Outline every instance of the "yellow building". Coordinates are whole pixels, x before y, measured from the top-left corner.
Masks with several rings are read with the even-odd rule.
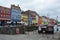
[[[28,23],[30,24],[28,25],[33,24],[37,24],[38,23],[39,15],[34,11],[28,10],[24,12],[23,11],[21,17],[21,21]],[[30,15],[30,16],[29,17],[29,15]]]
[[[21,19],[21,21],[27,23],[28,21],[28,14],[26,12],[22,12]]]

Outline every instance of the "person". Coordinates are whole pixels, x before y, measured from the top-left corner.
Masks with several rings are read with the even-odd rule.
[[[38,33],[41,33],[41,25],[39,25],[38,28]]]

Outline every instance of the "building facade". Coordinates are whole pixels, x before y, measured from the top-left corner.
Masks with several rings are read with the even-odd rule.
[[[34,11],[28,10],[30,15],[31,15],[32,22],[30,23],[38,23],[39,15]]]
[[[10,9],[11,13],[11,21],[14,22],[20,22],[21,20],[21,10],[19,6],[11,5],[11,11]]]
[[[1,6],[0,7],[0,24],[2,24],[7,21],[10,21],[10,8],[5,7]]]
[[[22,12],[21,15],[21,21],[27,23],[28,23],[28,14],[26,12]]]
[[[10,8],[8,8],[0,6],[0,20],[10,20]]]
[[[33,24],[38,23],[39,16],[38,15],[35,11],[28,10],[24,12],[22,12],[22,21],[27,23],[29,25],[35,23]]]

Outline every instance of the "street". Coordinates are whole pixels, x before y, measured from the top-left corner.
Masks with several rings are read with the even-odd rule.
[[[26,34],[23,34],[11,35],[0,34],[0,40],[59,40],[60,38],[60,31],[56,32],[58,33],[52,34],[38,34],[38,32],[36,31],[32,32],[28,32],[30,33],[26,32]]]

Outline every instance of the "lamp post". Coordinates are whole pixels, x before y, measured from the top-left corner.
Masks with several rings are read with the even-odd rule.
[[[56,20],[57,26],[58,24],[58,17],[57,15]]]

